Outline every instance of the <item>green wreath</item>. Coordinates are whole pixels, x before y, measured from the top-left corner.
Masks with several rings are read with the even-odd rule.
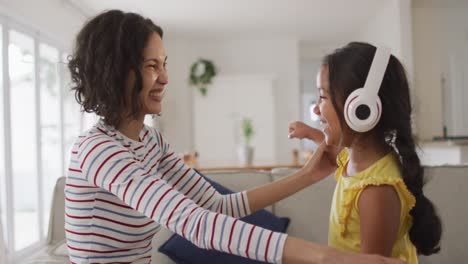
[[[207,86],[212,83],[212,78],[216,76],[216,68],[212,61],[204,59],[200,59],[192,64],[190,72],[190,84],[198,87],[198,88],[203,96],[206,96],[207,92]]]

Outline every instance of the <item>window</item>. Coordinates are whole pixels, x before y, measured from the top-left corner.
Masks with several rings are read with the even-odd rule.
[[[45,242],[47,233],[53,188],[57,179],[64,175],[70,149],[73,141],[82,129],[83,119],[73,95],[69,88],[70,79],[66,65],[66,55],[57,43],[55,43],[39,32],[32,30],[0,15],[0,81],[2,85],[0,96],[0,218],[10,257],[15,262]]]
[[[0,240],[5,240],[7,233],[4,223],[6,223],[6,193],[4,190],[6,185],[5,178],[5,142],[4,129],[0,129]],[[3,72],[3,52],[0,52],[0,84],[2,88],[0,92],[0,116],[1,120],[4,120],[4,91],[3,85],[4,87]],[[0,24],[0,51],[3,51],[3,28]],[[0,262],[2,259],[0,256]]]
[[[59,78],[60,56],[58,49],[43,43],[39,44],[39,67],[40,121],[40,143],[41,151],[40,156],[41,178],[43,179],[42,188],[42,197],[44,206],[43,211],[43,230],[47,230],[52,195],[51,191],[55,185],[56,180],[62,175],[63,167],[63,158],[61,136],[61,128],[60,123],[61,119]]]
[[[14,230],[15,238],[14,249],[19,250],[25,248],[30,245],[39,240],[39,231],[37,224],[39,219],[38,212],[38,178],[37,161],[36,157],[37,153],[37,132],[35,122],[36,102],[34,52],[34,41],[31,37],[13,30],[9,30],[8,60],[10,85],[9,89],[10,93],[9,99],[10,103],[11,155],[12,168],[11,175],[13,186]]]

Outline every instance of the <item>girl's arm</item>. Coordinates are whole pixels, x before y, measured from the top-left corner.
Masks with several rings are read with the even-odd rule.
[[[361,243],[361,253],[378,254],[384,256],[391,256],[392,249],[397,239],[398,232],[400,221],[401,206],[399,198],[394,188],[389,185],[382,185],[378,186],[368,186],[363,190],[358,199],[358,207],[360,219]]]

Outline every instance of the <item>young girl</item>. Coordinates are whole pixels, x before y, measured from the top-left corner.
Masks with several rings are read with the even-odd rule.
[[[423,170],[416,152],[411,127],[411,107],[408,83],[403,67],[396,57],[391,56],[386,66],[378,94],[381,100],[382,108],[381,118],[371,131],[361,133],[352,130],[345,120],[344,107],[347,97],[355,90],[364,86],[376,51],[375,47],[369,44],[353,42],[325,57],[317,79],[317,85],[320,97],[314,112],[318,115],[323,126],[323,132],[308,126],[301,122],[290,123],[290,138],[306,138],[319,142],[325,141],[328,146],[333,146],[336,150],[329,153],[330,158],[337,158],[338,167],[335,173],[337,183],[332,203],[329,226],[329,245],[339,249],[351,252],[373,253],[398,258],[412,264],[418,263],[417,254],[430,255],[440,251],[441,223],[432,204],[423,194]]]
[[[76,97],[84,110],[98,114],[103,118],[77,139],[73,147],[66,183],[65,230],[71,263],[151,263],[152,239],[161,228],[166,228],[184,237],[199,247],[226,252],[257,260],[273,263],[382,263],[395,264],[399,262],[374,255],[350,254],[248,224],[238,219],[288,196],[323,178],[334,169],[325,162],[316,167],[324,149],[323,145],[310,161],[299,171],[281,180],[247,191],[226,195],[219,194],[206,180],[180,160],[160,132],[143,124],[145,114],[160,114],[168,78],[166,67],[167,57],[162,40],[163,30],[150,20],[134,13],[127,13],[117,10],[110,10],[91,19],[78,34],[76,44],[69,65]]]

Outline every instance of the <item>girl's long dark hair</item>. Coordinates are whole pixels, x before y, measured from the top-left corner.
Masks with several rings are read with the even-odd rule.
[[[416,197],[416,205],[410,212],[413,219],[413,224],[409,232],[411,241],[416,246],[418,254],[429,255],[439,252],[442,229],[441,221],[432,203],[423,193],[424,179],[424,170],[421,165],[420,160],[416,152],[416,147],[412,133],[411,113],[412,111],[409,86],[404,68],[398,59],[392,55],[389,61],[379,93],[382,104],[382,115],[376,127],[367,133],[373,133],[399,157],[400,167],[404,182],[409,190]],[[352,42],[328,55],[324,58],[323,65],[328,67],[329,74],[330,96],[336,112],[339,113],[348,95],[358,88],[363,87],[375,53],[376,47],[366,43]],[[340,116],[342,127],[345,125],[344,116]]]

